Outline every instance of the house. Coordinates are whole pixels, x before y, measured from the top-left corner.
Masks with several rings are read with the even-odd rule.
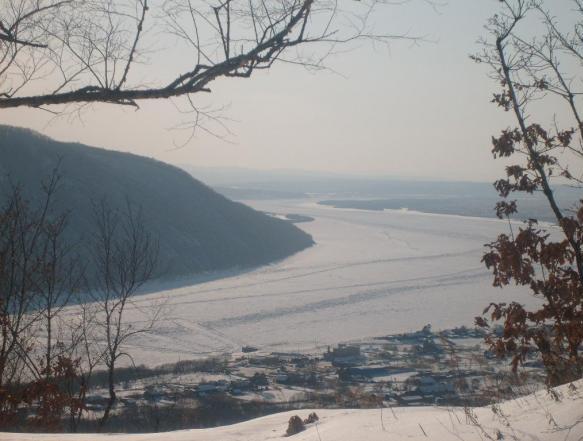
[[[401,405],[404,406],[415,406],[427,404],[427,403],[424,397],[420,395],[401,395],[396,397],[397,402]]]
[[[229,388],[229,384],[224,380],[215,381],[204,383],[200,383],[197,388],[197,392],[199,396],[205,396],[209,394],[214,393],[225,392]]]
[[[245,392],[249,391],[251,388],[251,382],[248,380],[233,380],[230,384],[229,389],[232,395],[241,395]]]
[[[362,378],[371,379],[371,378],[387,376],[396,371],[392,370],[388,367],[384,366],[365,366],[363,367],[351,367],[347,368],[348,373],[351,377],[356,378]]]
[[[285,383],[287,382],[289,378],[287,373],[286,373],[281,372],[276,374],[275,381],[278,383]]]
[[[340,344],[335,348],[331,350],[329,346],[327,351],[324,355],[324,359],[331,362],[336,366],[347,366],[355,364],[361,361],[362,359],[360,347],[356,345]]]
[[[422,377],[418,379],[418,385],[416,391],[422,395],[438,395],[455,392],[454,386],[450,383],[438,382],[435,378],[431,377]]]

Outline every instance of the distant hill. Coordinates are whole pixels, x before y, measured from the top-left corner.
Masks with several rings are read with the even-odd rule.
[[[291,191],[281,191],[266,189],[240,188],[236,187],[227,187],[213,186],[212,188],[219,193],[230,199],[235,200],[274,200],[297,199],[301,199],[309,197],[306,193],[295,192]]]
[[[106,197],[112,206],[124,205],[127,197],[133,204],[142,208],[149,229],[158,237],[160,244],[160,264],[162,276],[186,275],[200,272],[254,266],[278,260],[313,245],[312,237],[288,222],[271,217],[225,198],[180,169],[155,160],[130,154],[91,147],[76,143],[61,143],[29,130],[0,125],[0,188],[5,188],[9,181],[21,184],[28,198],[34,200],[43,178],[50,176],[52,170],[59,161],[62,181],[57,197],[56,209],[70,212],[68,235],[75,241],[88,235],[92,226],[92,202]]]
[[[405,209],[429,213],[496,218],[494,206],[501,199],[491,182],[472,182],[400,178],[385,176],[361,176],[303,171],[283,170],[273,171],[218,167],[197,167],[182,164],[180,167],[197,177],[224,195],[235,200],[292,199],[308,198],[312,200],[316,199],[320,205],[344,209],[355,209],[379,211],[386,209]],[[549,222],[557,222],[542,191],[531,194],[520,192],[509,195],[509,200],[518,200],[518,213],[512,217],[516,220],[525,220],[531,218]],[[555,181],[553,190],[557,203],[565,213],[570,214],[579,206],[582,195],[581,188],[561,185]]]

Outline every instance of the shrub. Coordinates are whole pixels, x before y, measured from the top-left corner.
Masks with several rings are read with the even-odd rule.
[[[288,427],[286,433],[287,436],[291,436],[296,434],[305,430],[305,425],[304,423],[300,417],[296,415],[295,415],[290,418],[290,419],[288,423]]]
[[[319,421],[319,419],[318,415],[314,412],[313,412],[309,414],[308,419],[307,417],[304,421],[304,424],[310,424]]]

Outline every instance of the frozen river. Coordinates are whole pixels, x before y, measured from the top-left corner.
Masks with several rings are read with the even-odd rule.
[[[501,290],[491,287],[491,276],[480,261],[484,245],[509,227],[498,220],[396,211],[375,212],[329,208],[305,201],[251,201],[253,208],[271,212],[305,214],[316,220],[297,225],[313,236],[317,245],[280,262],[251,271],[234,274],[229,277],[157,291],[139,297],[132,315],[138,321],[139,310],[151,302],[164,303],[163,318],[152,333],[138,336],[131,344],[136,363],[152,364],[240,350],[242,345],[253,345],[265,350],[307,350],[339,342],[418,329],[429,322],[437,329],[471,323],[489,302],[517,300],[527,303],[532,302],[526,290],[515,288]]]

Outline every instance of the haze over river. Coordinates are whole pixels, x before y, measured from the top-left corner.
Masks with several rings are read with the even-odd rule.
[[[149,288],[152,292],[138,297],[131,312],[132,320],[140,321],[140,309],[152,302],[163,303],[163,318],[151,333],[137,336],[130,344],[136,363],[153,364],[241,350],[242,345],[252,345],[268,351],[295,350],[307,351],[329,344],[419,329],[427,323],[438,329],[473,323],[473,319],[491,302],[517,300],[531,305],[534,301],[525,289],[512,287],[502,290],[491,286],[491,275],[480,261],[486,243],[508,229],[508,224],[499,220],[448,215],[435,215],[395,210],[369,211],[330,208],[305,200],[253,201],[247,203],[259,210],[284,214],[292,213],[312,216],[315,221],[296,224],[314,237],[316,245],[285,260],[250,271],[233,273],[228,277],[202,280],[182,281],[182,287],[171,288],[169,284]]]

